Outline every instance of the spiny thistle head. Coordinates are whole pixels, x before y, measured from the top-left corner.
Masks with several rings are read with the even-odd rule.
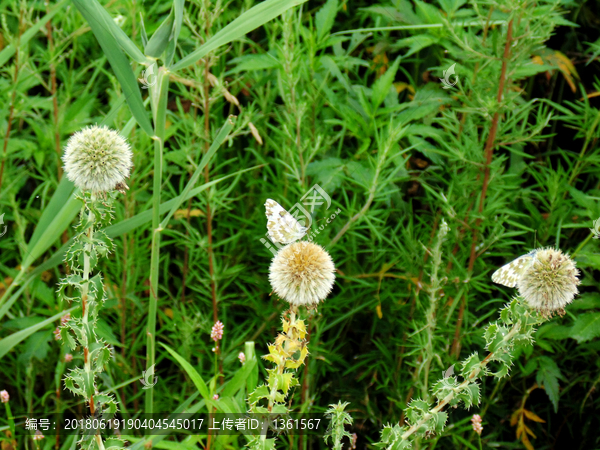
[[[564,312],[564,307],[571,302],[578,291],[577,287],[580,283],[578,278],[579,272],[571,258],[557,249],[549,248],[538,250],[530,266],[519,279],[517,287],[520,294],[531,308],[537,310],[547,317],[556,312],[560,314]]]
[[[104,126],[101,127],[94,125],[77,132],[68,140],[63,157],[64,169],[68,179],[83,191],[90,191],[95,193],[111,191],[124,184],[124,181],[129,175],[132,164],[132,153],[127,142],[119,133]]]
[[[331,291],[335,278],[334,272],[335,268],[330,255],[319,245],[304,241],[300,241],[288,245],[279,251],[272,261],[269,272],[269,279],[275,293],[293,306],[308,305],[315,305],[326,298]]]

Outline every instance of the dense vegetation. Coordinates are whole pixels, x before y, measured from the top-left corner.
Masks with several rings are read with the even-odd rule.
[[[124,193],[110,193],[115,218],[104,216],[96,225],[111,253],[97,253],[106,301],[99,308],[94,332],[110,351],[95,378],[98,391],[112,393],[114,403],[127,418],[142,412],[174,412],[184,404],[204,413],[214,394],[230,409],[256,408],[246,398],[266,378],[274,360],[261,359],[280,331],[288,304],[273,293],[268,271],[273,255],[266,234],[265,201],[270,197],[289,210],[317,185],[332,199],[313,210],[314,242],[327,249],[337,269],[333,292],[313,310],[299,309],[308,331],[308,354],[294,374],[298,382],[282,403],[295,412],[322,412],[341,401],[354,421],[344,427],[359,449],[374,448],[385,425],[404,424],[411,399],[436,403],[432,387],[453,364],[457,375],[462,362],[475,352],[486,355],[485,328],[517,292],[491,282],[491,274],[502,265],[538,247],[555,247],[572,256],[581,272],[579,294],[565,312],[536,327],[532,343],[518,342],[501,376],[480,378],[481,403],[449,409],[445,428],[416,437],[407,448],[440,449],[519,448],[588,450],[600,447],[597,385],[600,380],[600,297],[597,278],[600,260],[591,228],[600,230],[600,109],[600,3],[583,0],[480,0],[302,1],[268,0],[276,14],[263,13],[232,22],[243,13],[252,14],[255,1],[203,0],[164,2],[64,0],[48,4],[32,0],[0,0],[2,31],[0,35],[0,234],[0,295],[0,389],[11,395],[6,414],[0,412],[1,448],[54,448],[54,434],[40,441],[11,434],[10,410],[17,417],[58,412],[87,414],[89,403],[65,387],[64,376],[84,365],[81,345],[72,350],[53,333],[68,309],[74,318],[82,317],[78,304],[67,301],[81,286],[68,277],[77,273],[78,255],[66,251],[90,225],[84,221],[93,216],[96,199],[79,194],[63,172],[62,156],[69,137],[86,126],[100,123],[120,132],[132,147],[133,167]],[[241,448],[247,443],[242,438],[193,436],[179,444],[166,438],[154,448]],[[326,444],[320,437],[279,439],[278,448],[333,448],[337,435]],[[159,381],[147,390],[138,380],[151,365]],[[224,323],[223,340],[210,339],[216,321]],[[473,413],[484,419],[481,437],[472,428]],[[72,448],[74,438],[60,437],[61,448]],[[142,435],[127,440],[143,447]]]

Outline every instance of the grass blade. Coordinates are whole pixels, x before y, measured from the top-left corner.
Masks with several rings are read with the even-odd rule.
[[[120,84],[129,107],[138,124],[149,136],[153,136],[154,132],[150,121],[147,115],[141,95],[137,80],[127,58],[120,48],[116,39],[107,28],[107,22],[103,19],[103,14],[93,8],[93,3],[88,0],[73,0],[75,5],[86,20],[90,26],[96,38],[108,60]]]
[[[208,405],[212,405],[213,401],[210,395],[208,387],[200,375],[192,365],[187,362],[184,358],[168,346],[162,343],[158,343],[163,347],[170,353],[173,357],[182,367],[186,372],[200,393],[200,394]]]
[[[52,269],[62,262],[65,254],[72,242],[72,238],[67,242],[49,258],[29,273],[23,282],[16,278],[5,293],[0,302],[0,320],[7,313],[29,283],[43,272]],[[114,238],[133,230],[142,225],[151,221],[152,217],[152,211],[148,210],[128,219],[108,227],[104,230],[109,237]],[[261,167],[261,165],[241,170],[234,173],[209,182],[190,191],[186,197],[179,196],[166,202],[161,205],[160,210],[161,214],[171,209],[176,202],[182,202],[191,198],[197,195],[205,189],[229,178],[240,175],[245,172]],[[7,300],[8,297],[17,286],[20,289]],[[21,271],[18,276],[23,277],[25,272]]]
[[[217,33],[195,51],[182,59],[170,68],[173,72],[194,64],[208,53],[219,47],[242,37],[251,31],[259,27],[273,19],[289,9],[304,3],[308,0],[266,0],[248,10]]]
[[[177,210],[181,204],[186,198],[193,185],[196,183],[204,168],[230,133],[234,125],[235,116],[230,116],[218,133],[209,149],[201,160],[192,176],[185,187],[181,195],[176,198],[181,199],[174,203],[171,209],[161,223],[161,227],[165,228],[168,222],[172,216]]]
[[[232,379],[227,382],[221,393],[222,397],[231,397],[235,395],[245,384],[247,379],[255,368],[257,362],[255,358],[251,360],[247,360],[243,367],[238,370]]]
[[[181,30],[181,26],[183,18],[184,0],[173,0],[173,10],[175,18],[173,29],[172,36],[166,51],[165,62],[165,66],[171,66],[175,53],[178,38]]]
[[[15,346],[35,332],[44,327],[61,318],[61,317],[74,310],[76,308],[72,308],[61,312],[37,324],[12,334],[0,340],[0,359],[8,353]]]
[[[19,47],[25,46],[35,35],[41,29],[45,26],[47,22],[53,18],[64,6],[69,0],[63,0],[52,7],[49,12],[38,21],[30,28],[21,35],[19,42]],[[0,53],[0,68],[15,54],[16,50],[14,45],[10,44],[3,49]]]
[[[80,2],[83,6],[76,5],[81,12],[81,7],[86,8],[89,14],[98,18],[99,23],[103,24],[106,31],[111,34],[122,49],[135,61],[140,64],[147,65],[152,63],[142,52],[117,24],[110,15],[97,0],[85,0],[84,2]],[[75,4],[79,2],[75,0]]]

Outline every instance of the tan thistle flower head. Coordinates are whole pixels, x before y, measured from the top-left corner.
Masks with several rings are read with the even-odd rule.
[[[330,255],[319,245],[304,241],[300,241],[288,245],[280,250],[273,259],[269,271],[269,279],[274,291],[278,296],[287,301],[293,306],[307,305],[305,306],[315,305],[326,298],[331,291],[335,278],[334,272],[335,268]]]
[[[520,294],[531,308],[540,312],[545,316],[550,316],[555,312],[560,314],[564,313],[564,307],[571,302],[578,291],[577,286],[581,283],[578,278],[579,272],[573,260],[567,255],[563,254],[560,250],[552,248],[538,250],[530,266],[519,279],[517,287]]]

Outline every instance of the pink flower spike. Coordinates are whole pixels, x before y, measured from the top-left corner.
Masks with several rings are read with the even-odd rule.
[[[242,352],[240,352],[238,356],[238,358],[241,364],[244,365],[246,360],[245,354]]]
[[[67,325],[66,324],[71,318],[70,313],[67,313],[66,315],[61,318],[61,326]]]
[[[33,437],[31,438],[34,440],[39,440],[44,439],[45,436],[44,436],[40,430],[36,430],[36,431]]]
[[[211,339],[217,342],[222,339],[224,326],[222,322],[218,321],[217,321],[212,328],[211,333]]]
[[[2,403],[6,403],[8,402],[10,398],[9,394],[6,390],[2,390],[1,392],[0,390],[0,400]]]
[[[480,415],[476,414],[474,414],[471,420],[473,429],[478,435],[481,435],[483,428],[481,424],[482,420]]]

